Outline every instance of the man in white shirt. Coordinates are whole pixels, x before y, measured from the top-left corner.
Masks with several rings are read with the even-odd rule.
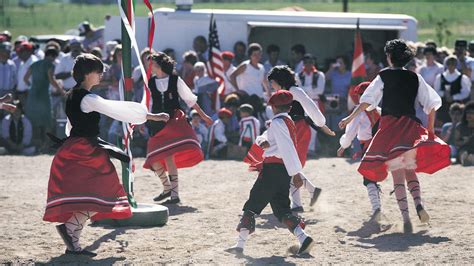
[[[279,60],[280,51],[280,47],[274,44],[270,44],[267,48],[266,51],[268,58],[266,62],[265,60],[264,66],[265,72],[265,76],[267,76],[268,72],[274,67],[280,65],[285,65],[285,63],[283,61]]]
[[[444,67],[443,65],[435,61],[437,54],[436,48],[432,46],[426,46],[423,52],[425,56],[425,62],[421,67],[419,70],[419,73],[430,86],[433,87],[437,76],[442,73],[443,73]]]
[[[298,217],[292,214],[290,209],[289,192],[290,182],[292,178],[301,186],[303,182],[299,173],[302,169],[302,165],[298,156],[296,148],[296,128],[288,113],[290,111],[293,99],[292,94],[288,91],[284,90],[280,90],[271,97],[269,102],[275,115],[267,131],[257,139],[257,144],[265,150],[263,156],[264,157],[263,166],[258,178],[254,184],[249,197],[243,208],[244,213],[237,228],[239,235],[237,243],[226,251],[233,253],[243,253],[245,242],[250,234],[255,231],[255,215],[260,214],[263,209],[270,203],[274,214],[280,222],[284,223],[288,228],[297,238],[299,242],[299,249],[295,253],[300,254],[309,253],[314,244],[313,239],[303,231],[304,226],[304,222]]]
[[[437,76],[434,84],[434,88],[441,98],[443,102],[441,108],[437,112],[437,119],[443,123],[450,122],[449,109],[450,105],[454,102],[464,102],[468,100],[470,96],[471,90],[471,83],[470,78],[465,75],[461,74],[456,68],[458,61],[455,56],[448,56],[445,61],[445,65],[447,66],[447,70],[443,73]]]
[[[31,86],[27,85],[24,80],[24,77],[27,72],[29,68],[34,62],[38,61],[38,59],[33,53],[34,49],[32,44],[28,42],[21,42],[18,47],[16,51],[19,59],[20,59],[20,63],[18,67],[17,83],[16,92],[16,97],[24,107],[27,105],[26,101],[28,94],[28,92]],[[30,76],[30,83],[32,82]]]

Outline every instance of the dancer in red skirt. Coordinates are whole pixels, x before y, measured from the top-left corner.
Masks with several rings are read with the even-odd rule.
[[[340,147],[337,152],[338,157],[342,157],[345,149],[348,149],[356,136],[361,145],[362,155],[365,153],[376,130],[380,116],[380,112],[377,108],[373,110],[362,112],[357,116],[347,125],[345,133],[340,139]],[[379,190],[379,185],[375,182],[363,177],[363,183],[367,190],[372,209],[372,215],[370,220],[373,221],[379,222],[381,218],[381,206]],[[360,97],[369,85],[371,82],[363,82],[358,85],[355,88],[349,96],[355,105],[359,104]]]
[[[85,223],[88,219],[97,220],[106,218],[117,219],[129,218],[131,213],[126,194],[120,182],[114,166],[110,160],[109,153],[123,160],[130,160],[121,150],[99,139],[98,140],[100,113],[121,121],[137,124],[142,124],[148,120],[159,121],[167,121],[170,117],[166,114],[154,114],[148,113],[146,107],[138,103],[106,100],[90,92],[92,87],[99,84],[103,69],[103,65],[100,59],[90,54],[85,54],[77,57],[73,69],[73,76],[78,85],[66,94],[66,111],[68,122],[66,129],[66,133],[69,137],[64,141],[53,159],[48,186],[48,195],[46,209],[43,219],[44,221],[64,223],[56,227],[67,247],[66,254],[94,256],[97,254],[82,249],[79,243],[79,238]]]
[[[200,144],[193,129],[187,120],[185,114],[180,107],[180,99],[190,108],[195,109],[208,126],[212,125],[213,121],[207,114],[205,114],[197,103],[197,98],[183,80],[173,72],[175,62],[168,56],[163,53],[154,53],[148,57],[152,62],[152,70],[153,76],[149,81],[149,86],[152,98],[152,112],[159,113],[163,112],[169,114],[170,118],[169,122],[148,122],[151,137],[148,142],[147,149],[147,155],[144,168],[153,170],[159,177],[164,188],[162,193],[153,199],[156,201],[161,201],[170,197],[164,204],[175,204],[180,202],[178,191],[178,168],[192,167],[202,161],[204,157]]]
[[[434,128],[435,112],[441,105],[441,99],[432,87],[428,85],[420,75],[403,68],[413,57],[413,53],[403,40],[398,39],[387,42],[385,50],[390,67],[383,70],[378,75],[371,83],[360,99],[361,104],[348,116],[339,123],[341,129],[346,127],[360,113],[368,109],[374,109],[382,100],[382,116],[380,120],[380,127],[371,142],[358,170],[363,176],[372,181],[379,182],[387,177],[388,171],[392,172],[394,184],[394,190],[404,222],[404,232],[409,233],[413,231],[409,216],[405,185],[405,180],[414,200],[418,216],[423,224],[429,221],[429,216],[424,208],[421,198],[420,186],[416,172],[420,172],[432,174],[450,165],[450,149],[448,145],[434,135]],[[416,117],[415,104],[420,103],[425,113],[429,115],[428,129],[424,128]]]
[[[310,125],[314,126],[321,127],[322,131],[332,136],[336,134],[325,125],[326,120],[321,112],[312,99],[308,96],[304,90],[296,86],[296,81],[294,72],[287,66],[276,66],[271,69],[268,75],[268,79],[273,89],[277,90],[288,90],[293,96],[293,101],[291,110],[289,114],[295,123],[298,147],[298,155],[303,166],[305,165],[309,146],[311,138],[311,132]],[[290,189],[291,203],[292,211],[303,212],[304,210],[301,203],[301,199],[299,191],[299,187],[296,187],[291,181]],[[322,189],[316,187],[302,175],[304,188],[309,192],[311,197],[310,206],[314,205]]]

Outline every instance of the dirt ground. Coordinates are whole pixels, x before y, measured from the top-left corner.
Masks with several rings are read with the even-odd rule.
[[[65,248],[52,223],[42,222],[52,156],[21,157],[13,156],[1,156],[0,191],[0,203],[4,209],[4,214],[0,216],[0,263],[70,263],[121,264],[125,263],[222,264],[291,264],[348,263],[402,264],[427,263],[473,264],[474,260],[474,231],[473,227],[474,191],[474,169],[454,165],[431,176],[420,174],[422,197],[431,219],[430,225],[420,225],[410,196],[409,203],[414,230],[414,235],[402,235],[401,217],[394,196],[389,194],[392,189],[391,177],[382,183],[382,200],[383,212],[386,217],[384,232],[367,221],[370,215],[370,205],[361,177],[356,171],[357,165],[338,158],[326,158],[308,161],[304,172],[315,184],[324,190],[314,208],[309,207],[309,195],[305,192],[301,194],[307,211],[301,215],[307,220],[307,232],[317,241],[311,255],[300,257],[290,256],[287,251],[288,247],[297,243],[296,238],[276,220],[268,206],[257,219],[257,230],[249,238],[243,256],[236,256],[223,250],[234,244],[237,236],[235,229],[243,206],[255,179],[255,174],[248,172],[245,164],[237,161],[206,161],[191,169],[184,169],[179,172],[181,205],[170,208],[169,222],[164,226],[151,228],[107,228],[96,226],[86,226],[81,239],[82,246],[99,254],[93,259],[63,255]],[[158,178],[141,167],[144,159],[136,159],[135,192],[138,203],[151,203],[154,196],[161,192],[161,184]]]

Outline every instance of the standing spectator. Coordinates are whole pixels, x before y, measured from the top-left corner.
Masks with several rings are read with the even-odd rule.
[[[443,65],[435,61],[436,56],[437,58],[437,53],[436,48],[435,48],[431,46],[426,46],[423,52],[425,56],[425,62],[421,67],[419,70],[419,73],[430,86],[433,87],[437,76],[442,73],[444,69]]]
[[[306,50],[304,45],[301,44],[297,44],[291,47],[291,54],[293,66],[293,71],[294,69],[295,73],[300,73],[303,69],[304,65],[303,60],[304,55],[306,54]]]
[[[12,53],[11,54],[11,60],[13,60],[18,70],[22,61],[18,56],[17,51],[20,47],[23,42],[28,42],[28,38],[26,36],[22,35],[19,35],[15,40]]]
[[[446,63],[447,69],[444,73],[438,75],[435,81],[434,88],[439,95],[442,99],[442,104],[441,108],[437,112],[437,119],[443,123],[450,122],[449,111],[448,113],[449,107],[453,102],[464,102],[468,100],[470,96],[471,88],[471,83],[470,79],[466,76],[460,73],[456,68],[458,61],[455,56],[451,56],[445,59]]]
[[[234,45],[233,49],[234,53],[235,56],[233,60],[233,64],[234,66],[238,66],[247,59],[246,56],[246,45],[245,43],[241,41],[237,41]]]
[[[1,97],[9,93],[12,93],[17,83],[17,69],[14,63],[10,58],[12,46],[9,42],[0,43],[0,97]]]
[[[216,92],[220,84],[214,79],[209,77],[206,72],[206,65],[202,62],[197,62],[194,67],[194,72],[195,70],[196,76],[194,82],[194,91],[198,97],[198,102],[202,109],[206,114],[211,115],[215,113],[213,106],[213,96]]]
[[[28,93],[30,87],[24,81],[24,77],[26,73],[29,68],[34,62],[38,61],[38,59],[33,53],[33,45],[28,42],[22,42],[18,47],[16,51],[19,59],[20,59],[20,63],[18,67],[17,85],[16,90],[15,96],[20,102],[24,106],[28,106],[26,101]]]
[[[54,78],[54,61],[58,55],[58,51],[50,47],[45,53],[45,58],[36,62],[31,65],[24,78],[25,83],[31,86],[27,101],[28,104],[25,108],[25,113],[32,123],[33,131],[33,144],[38,148],[40,152],[44,152],[47,147],[46,134],[51,128],[52,124],[52,112],[49,91],[49,87],[50,83],[54,87],[56,92],[63,94],[65,93]],[[29,82],[30,76],[32,77],[32,83]]]
[[[374,53],[372,52],[370,52],[365,55],[366,72],[368,81],[372,81],[379,73],[382,68],[381,68],[377,59]]]
[[[339,130],[338,125],[338,121],[342,119],[347,113],[347,108],[344,104],[347,102],[348,92],[351,80],[351,71],[347,69],[348,63],[347,57],[343,56],[338,56],[336,59],[336,63],[331,64],[329,71],[326,74],[326,80],[331,82],[331,93],[339,97],[339,110],[334,114],[327,116],[329,127],[334,130]]]
[[[237,91],[241,90],[246,92],[249,96],[255,95],[260,98],[264,98],[264,91],[266,92],[266,96],[269,98],[271,93],[268,87],[267,81],[265,77],[265,70],[262,64],[259,63],[262,57],[262,48],[258,43],[253,43],[249,45],[247,53],[250,59],[243,62],[237,68],[231,75],[230,78],[231,82]]]
[[[463,105],[459,103],[454,103],[450,106],[449,110],[449,114],[452,122],[448,122],[443,125],[441,131],[440,138],[449,145],[450,145],[451,151],[451,158],[457,158],[457,149],[455,143],[455,129],[458,124],[461,120],[463,115],[464,105]]]
[[[18,103],[16,107],[15,111],[11,114],[5,117],[2,122],[2,137],[1,141],[2,143],[10,154],[33,155],[35,151],[35,147],[31,146],[32,132],[32,126],[30,122],[27,117],[23,113],[22,103]]]
[[[236,70],[236,67],[232,65],[232,61],[235,57],[233,53],[229,51],[225,51],[221,53],[221,56],[223,60],[224,74],[224,95],[227,95],[236,91],[236,90],[230,81],[230,77],[232,73]]]
[[[465,40],[456,40],[455,43],[455,54],[458,60],[456,67],[456,69],[460,71],[463,74],[469,76],[467,77],[471,77],[472,70],[471,67],[471,62],[473,59],[468,56],[467,55],[467,41]]]
[[[203,36],[202,35],[195,37],[195,39],[193,41],[193,48],[196,53],[197,53],[198,59],[201,63],[202,62],[206,63],[208,60],[208,46],[206,38]]]
[[[104,42],[103,38],[104,32],[104,27],[95,28],[87,21],[85,21],[80,24],[78,29],[79,31],[79,35],[85,37],[82,43],[82,44],[84,48],[87,52],[91,51],[94,47],[100,47],[102,50],[104,47]]]
[[[266,52],[268,57],[267,62],[266,60],[264,64],[265,72],[265,77],[271,69],[272,68],[275,66],[281,65],[285,65],[285,63],[283,61],[279,60],[280,51],[280,47],[274,44],[271,44],[267,47]]]
[[[474,165],[474,102],[470,101],[472,102],[467,103],[465,107],[461,122],[456,126],[455,133],[455,143],[458,149],[458,152],[461,164],[464,166],[470,166]]]
[[[199,60],[196,52],[191,50],[187,51],[183,54],[183,62],[179,75],[190,89],[194,91],[194,76],[195,78],[194,66],[198,60]]]
[[[134,68],[134,69],[132,73],[132,77],[134,84],[134,86],[133,101],[137,102],[141,102],[142,98],[143,98],[144,88],[144,83],[141,70],[140,65],[139,65]],[[150,54],[154,53],[154,50],[151,50],[147,47],[141,51],[140,58],[143,65],[145,69],[146,72],[150,65],[150,61],[147,59]]]
[[[76,39],[70,39],[69,44],[70,52],[63,56],[55,68],[55,78],[62,81],[64,91],[66,92],[72,89],[76,84],[75,80],[72,76],[72,72],[76,57],[82,54],[82,46],[80,42]],[[51,94],[52,102],[53,118],[54,120],[58,119],[62,119],[66,118],[65,109],[65,100],[64,96],[61,91],[57,91]]]

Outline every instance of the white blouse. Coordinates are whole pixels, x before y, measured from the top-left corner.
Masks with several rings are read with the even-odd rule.
[[[180,77],[178,77],[177,87],[177,91],[180,98],[185,102],[187,106],[191,108],[195,105],[197,101],[197,97]],[[155,79],[156,87],[161,93],[167,91],[168,87],[169,77],[164,77],[166,78]]]
[[[308,95],[304,90],[298,87],[291,87],[289,91],[292,93],[293,97],[294,100],[299,102],[302,106],[305,112],[318,127],[322,127],[326,124],[326,119],[314,102]]]
[[[438,94],[442,97],[444,97],[444,90],[442,90],[441,85],[441,75],[445,76],[446,81],[451,82],[455,81],[461,74],[462,76],[461,81],[461,90],[459,93],[452,95],[453,100],[458,101],[464,100],[468,98],[470,96],[471,92],[471,82],[469,78],[465,75],[463,75],[457,70],[456,70],[452,73],[450,73],[447,69],[444,73],[437,75],[434,84],[434,88]]]
[[[87,94],[82,100],[80,105],[81,111],[85,113],[96,112],[106,115],[116,120],[129,123],[136,124],[144,124],[147,120],[147,116],[148,112],[147,108],[143,105],[139,103],[128,101],[121,101],[107,100],[97,95],[93,94]],[[66,130],[66,136],[69,136],[72,126],[68,118],[67,120]]]
[[[347,125],[344,136],[342,135],[339,142],[342,148],[346,149],[350,146],[353,140],[357,135],[357,140],[366,141],[372,139],[372,125],[370,120],[366,113],[367,112],[361,112]]]
[[[434,109],[436,110],[440,108],[442,104],[440,96],[436,92],[431,86],[429,86],[421,76],[417,73],[419,84],[415,105],[416,107],[416,102],[419,102],[423,108],[423,111],[428,114]],[[370,84],[361,97],[360,100],[361,103],[367,103],[371,105],[367,110],[369,111],[375,109],[379,104],[382,99],[383,93],[384,84],[379,74]]]

